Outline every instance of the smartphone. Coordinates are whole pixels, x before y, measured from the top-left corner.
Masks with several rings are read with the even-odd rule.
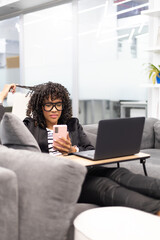
[[[58,143],[54,142],[54,140],[56,140],[60,138],[60,137],[67,138],[67,125],[54,125],[53,127],[53,146],[56,146],[57,145],[58,147]]]

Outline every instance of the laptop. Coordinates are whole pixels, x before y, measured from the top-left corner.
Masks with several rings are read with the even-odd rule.
[[[90,150],[74,153],[74,155],[82,157],[93,160],[101,160],[103,159],[119,157],[132,155],[138,153],[139,154],[142,137],[144,125],[145,117],[136,117],[132,118],[125,118],[115,119],[103,120],[99,121],[98,128],[96,143],[95,150]]]

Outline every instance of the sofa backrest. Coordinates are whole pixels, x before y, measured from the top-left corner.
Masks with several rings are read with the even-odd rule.
[[[83,129],[84,131],[87,135],[92,145],[95,147],[96,143],[96,139],[97,135],[98,124],[91,124],[89,125],[83,125]]]
[[[160,148],[160,122],[158,119],[154,118],[146,118],[142,137],[141,147],[140,147],[141,149],[156,148]],[[83,128],[88,137],[91,142],[91,143],[95,148],[97,134],[98,124],[91,124],[89,125],[83,125]]]

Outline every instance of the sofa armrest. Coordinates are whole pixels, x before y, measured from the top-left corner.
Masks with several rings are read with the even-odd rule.
[[[18,193],[17,178],[14,172],[10,170],[3,168],[0,167],[0,239],[3,240],[18,240]]]
[[[75,206],[80,194],[81,188],[86,172],[86,168],[65,158],[51,156],[48,154],[23,150],[18,150],[10,149],[1,145],[0,148],[0,155],[4,157],[0,157],[0,166],[10,169],[16,173],[18,181],[19,195],[19,216],[20,234],[19,239],[28,240],[62,240],[66,239],[67,233],[73,217]]]
[[[157,149],[160,149],[160,121],[157,121],[154,125],[155,139],[155,146],[153,146]]]
[[[145,121],[143,133],[141,144],[140,150],[141,149],[145,149],[154,148],[155,144],[155,140],[154,125],[158,120],[159,119],[151,118],[146,118]]]

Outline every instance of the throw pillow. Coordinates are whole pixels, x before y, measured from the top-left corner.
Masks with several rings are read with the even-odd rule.
[[[38,144],[33,136],[24,124],[18,117],[11,113],[5,113],[2,119],[0,127],[0,135],[1,143],[6,146],[12,148],[19,149],[23,149],[40,152],[40,148],[39,148]]]

